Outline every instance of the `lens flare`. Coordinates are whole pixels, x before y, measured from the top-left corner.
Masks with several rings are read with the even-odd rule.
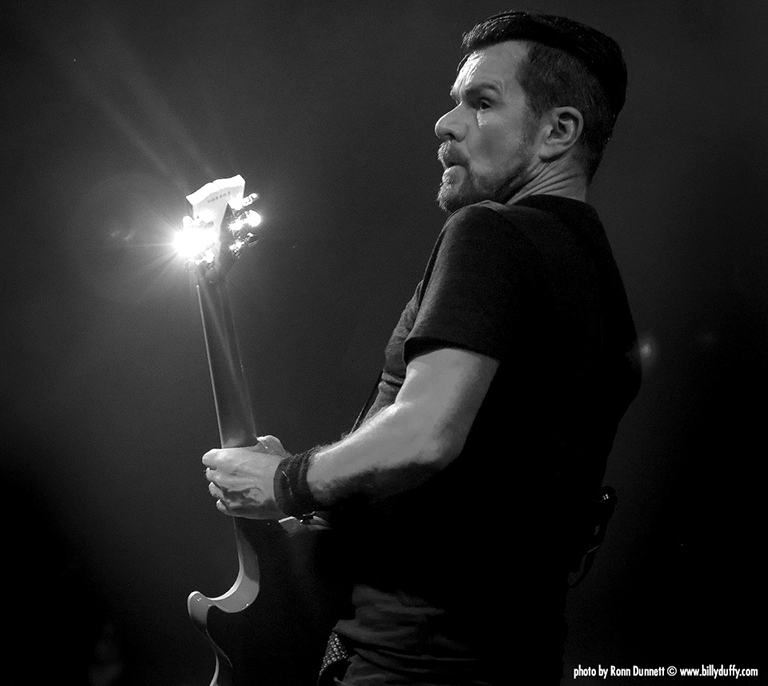
[[[176,233],[174,240],[174,248],[186,260],[195,262],[212,261],[213,253],[218,237],[218,232],[212,222],[199,218],[195,220],[189,217],[184,217],[181,230]]]

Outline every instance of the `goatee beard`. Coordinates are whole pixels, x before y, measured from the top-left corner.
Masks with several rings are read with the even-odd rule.
[[[466,206],[489,200],[504,204],[524,185],[526,175],[522,167],[515,170],[494,188],[480,188],[466,167],[464,167],[466,176],[459,184],[442,181],[436,197],[440,209],[448,213],[452,213]]]
[[[455,189],[453,184],[442,182],[437,194],[437,201],[440,208],[447,213],[451,213],[461,208],[482,200],[475,198],[475,194],[466,192],[462,187],[467,183],[465,179],[465,183]]]

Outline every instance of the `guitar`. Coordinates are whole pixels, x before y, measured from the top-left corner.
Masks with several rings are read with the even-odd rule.
[[[186,601],[192,621],[208,639],[215,655],[215,669],[210,686],[295,686],[314,683],[321,665],[325,646],[342,600],[342,587],[332,577],[334,546],[321,519],[302,523],[290,517],[278,522],[232,518],[239,566],[237,579],[227,592],[212,599],[195,590]],[[260,217],[252,208],[257,196],[243,197],[244,182],[240,176],[210,183],[188,197],[193,209],[193,218],[185,217],[185,242],[192,237],[193,249],[186,263],[196,276],[198,296],[222,448],[257,445],[258,437],[241,359],[225,280],[227,273],[243,250],[257,241]]]

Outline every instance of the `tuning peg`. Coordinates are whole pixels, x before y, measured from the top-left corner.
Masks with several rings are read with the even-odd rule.
[[[240,198],[231,200],[229,204],[233,211],[236,213],[242,210],[253,203],[259,197],[257,193],[251,193],[250,195]]]
[[[261,224],[262,218],[260,214],[253,210],[249,210],[236,216],[236,218],[227,225],[233,235],[239,235],[257,227]]]

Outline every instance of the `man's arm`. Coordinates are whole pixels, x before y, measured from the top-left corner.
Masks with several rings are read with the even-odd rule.
[[[498,362],[486,356],[456,348],[440,348],[414,358],[407,367],[405,380],[393,404],[384,409],[341,442],[320,450],[312,456],[307,477],[311,492],[320,503],[329,507],[351,495],[361,495],[376,499],[411,489],[441,470],[459,455],[498,366]]]
[[[490,357],[458,348],[440,348],[413,358],[407,367],[405,380],[394,402],[338,443],[319,449],[312,455],[307,474],[307,484],[316,501],[328,509],[351,495],[378,499],[413,488],[444,468],[460,453],[473,422],[498,367],[498,362]],[[282,515],[275,502],[273,479],[283,452],[279,442],[272,437],[265,437],[258,447],[214,450],[203,457],[212,495],[217,498],[219,509],[231,515],[260,518],[274,518]]]

